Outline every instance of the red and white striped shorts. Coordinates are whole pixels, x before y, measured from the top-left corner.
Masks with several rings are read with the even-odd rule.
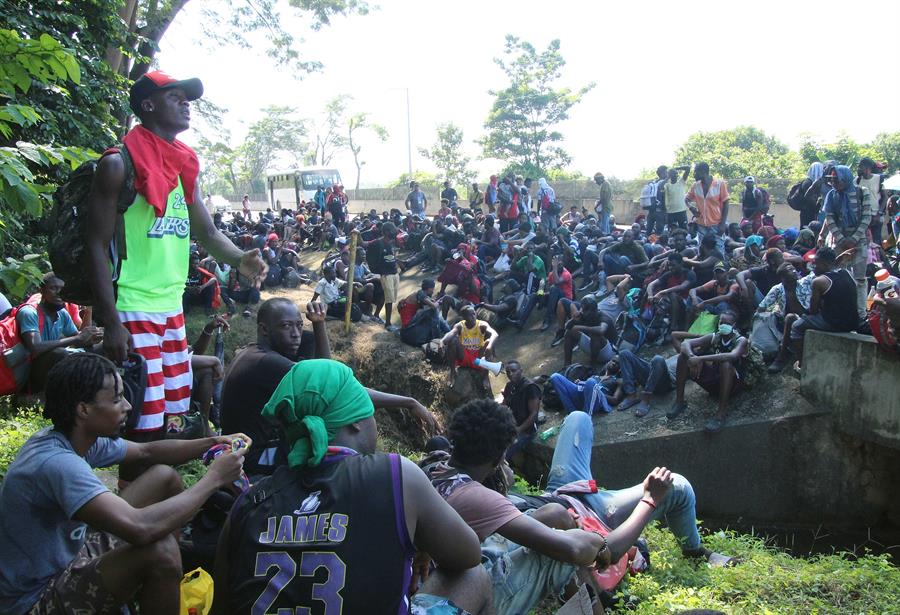
[[[144,357],[147,365],[147,383],[141,416],[136,426],[135,431],[152,431],[165,427],[165,414],[183,414],[189,410],[192,380],[192,370],[185,329],[183,312],[180,310],[168,313],[119,312],[119,319],[132,336],[135,352]]]

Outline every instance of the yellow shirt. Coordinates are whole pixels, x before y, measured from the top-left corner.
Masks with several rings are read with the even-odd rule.
[[[465,321],[461,321],[461,328],[459,336],[462,347],[469,350],[477,350],[484,346],[486,339],[482,328],[485,328],[489,325],[484,321],[476,319],[475,325],[471,328],[467,327]]]

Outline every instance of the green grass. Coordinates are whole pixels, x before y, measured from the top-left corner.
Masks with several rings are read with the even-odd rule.
[[[727,532],[718,532],[704,537],[704,544],[713,550],[743,557],[744,563],[732,568],[713,568],[683,558],[674,535],[655,525],[644,532],[651,549],[651,569],[646,573],[629,577],[622,588],[621,597],[632,596],[637,602],[636,614],[643,615],[675,612],[692,608],[717,609],[736,615],[813,613],[817,614],[900,613],[900,572],[887,555],[865,555],[855,558],[847,554],[822,555],[809,558],[797,558],[769,546],[759,537]]]
[[[241,316],[240,312],[231,317],[229,321],[231,328],[224,336],[225,348],[225,364],[230,363],[236,349],[256,341],[256,315],[254,309],[253,314],[249,319]],[[196,341],[205,325],[210,321],[201,311],[195,310],[185,315],[185,324],[188,343],[192,344]],[[215,335],[210,340],[208,349],[204,354],[214,355]]]

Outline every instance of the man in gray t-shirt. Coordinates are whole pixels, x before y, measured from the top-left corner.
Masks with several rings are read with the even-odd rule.
[[[53,576],[73,561],[84,544],[87,526],[75,518],[76,513],[89,501],[108,490],[91,469],[120,464],[125,457],[127,445],[124,439],[99,438],[83,457],[76,453],[70,441],[59,432],[48,427],[43,429],[29,439],[20,451],[0,486],[0,562],[0,612],[24,612],[37,600],[44,587]],[[10,599],[18,594],[18,600]]]
[[[405,201],[406,207],[411,215],[420,216],[424,216],[427,205],[427,197],[421,189],[418,183],[414,183],[411,190],[408,194]]]
[[[188,441],[131,442],[118,438],[131,406],[124,398],[122,381],[114,365],[106,358],[90,353],[73,353],[52,368],[48,376],[44,414],[54,425],[35,434],[22,447],[0,486],[0,613],[40,615],[55,612],[114,612],[117,606],[136,599],[143,615],[178,612],[181,574],[180,551],[172,533],[183,526],[213,493],[239,479],[245,447],[220,455],[210,466],[206,475],[193,487],[183,492],[179,476],[170,466],[198,458],[212,446],[240,440],[251,443],[243,434]],[[92,470],[125,462],[143,465],[148,469],[117,495],[110,492]]]

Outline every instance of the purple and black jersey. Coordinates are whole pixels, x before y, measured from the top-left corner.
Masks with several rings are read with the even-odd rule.
[[[407,595],[411,578],[414,549],[408,533],[404,511],[400,457],[394,454],[359,455],[346,449],[335,455],[329,454],[318,468],[298,470],[283,466],[243,495],[232,511],[228,540],[230,601],[226,612],[255,615],[307,613],[311,615],[338,615],[342,613],[365,613],[375,615],[407,615],[410,607]]]

